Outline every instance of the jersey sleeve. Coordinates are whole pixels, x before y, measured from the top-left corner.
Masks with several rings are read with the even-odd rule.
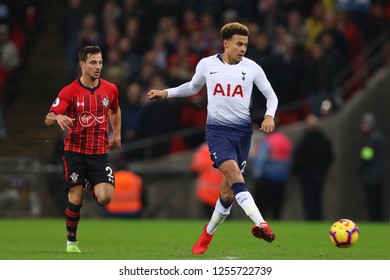
[[[266,76],[266,75],[263,70],[259,65],[255,64],[256,69],[255,73],[257,73],[254,78],[254,82],[257,87],[261,92],[266,99],[266,111],[265,115],[268,115],[274,117],[277,109],[278,103],[278,98]]]
[[[254,83],[260,91],[262,91],[266,90],[271,87],[271,85],[267,78],[265,73],[263,69],[258,65],[254,63],[253,66],[255,69],[254,74],[255,72],[254,79]]]
[[[190,81],[179,86],[174,88],[171,88],[167,89],[168,95],[168,97],[182,97],[191,96],[197,94],[202,87],[203,87],[206,82],[206,79],[204,75],[205,61],[203,58],[198,64],[196,68],[195,73],[191,80],[192,81]]]
[[[118,109],[119,105],[119,91],[117,86],[115,85],[113,85],[113,100],[112,100],[110,108],[112,111],[116,111]]]
[[[265,115],[268,115],[274,117],[277,109],[278,104],[278,100],[277,96],[274,91],[272,87],[271,87],[266,90],[261,91],[266,98],[266,110]]]
[[[70,98],[71,92],[70,87],[68,86],[64,88],[60,91],[60,92],[55,100],[52,104],[49,111],[58,114],[63,114],[67,109],[68,108],[71,101],[71,96]]]

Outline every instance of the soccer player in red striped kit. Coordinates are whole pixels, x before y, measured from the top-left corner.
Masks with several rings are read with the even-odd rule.
[[[108,150],[119,149],[121,145],[121,112],[118,99],[119,92],[117,86],[105,80],[100,77],[103,64],[101,49],[97,46],[85,46],[79,52],[78,57],[81,70],[81,77],[63,88],[52,105],[45,119],[45,125],[50,126],[57,125],[63,130],[68,132],[65,142],[63,160],[66,185],[65,189],[68,193],[68,201],[65,213],[65,217],[67,233],[67,252],[74,253],[81,253],[76,236],[85,189],[92,193],[98,203],[103,206],[107,205],[112,199],[114,192],[114,173],[109,161]],[[109,123],[111,125],[113,137],[109,141]]]

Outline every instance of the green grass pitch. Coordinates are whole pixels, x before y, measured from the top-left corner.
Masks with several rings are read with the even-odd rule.
[[[251,232],[251,222],[246,220],[227,220],[218,229],[209,249],[204,255],[196,256],[191,254],[191,248],[194,242],[198,237],[206,220],[136,220],[82,219],[79,225],[78,240],[82,254],[70,254],[65,252],[65,223],[63,219],[17,219],[13,220],[0,220],[0,260],[68,260],[72,259],[89,260],[390,260],[390,227],[388,223],[372,223],[356,221],[360,230],[360,238],[354,246],[344,249],[336,248],[329,239],[329,230],[333,222],[269,221],[276,235],[276,239],[272,244],[253,238]]]

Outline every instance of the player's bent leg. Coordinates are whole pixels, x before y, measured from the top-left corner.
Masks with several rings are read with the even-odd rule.
[[[270,243],[275,240],[275,235],[271,228],[270,227],[267,222],[263,222],[258,225],[254,225],[252,228],[252,232],[253,236],[260,239],[264,239],[266,241]]]
[[[245,183],[236,183],[232,185],[232,190],[234,191],[236,200],[240,206],[245,212],[247,216],[251,218],[251,220],[256,224],[252,228],[252,233],[256,238],[263,239],[270,243],[275,239],[275,235],[269,226],[267,222],[265,222],[252,196],[247,189]]]
[[[108,204],[111,200],[114,194],[114,187],[112,184],[106,183],[98,183],[94,188],[94,192],[96,199],[99,204],[100,205],[104,206]]]

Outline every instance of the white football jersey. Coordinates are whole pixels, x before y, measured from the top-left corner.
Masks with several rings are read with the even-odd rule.
[[[208,107],[207,105],[208,112],[206,124],[211,125],[236,126],[247,126],[251,124],[251,121],[249,109],[253,86],[254,83],[267,99],[267,108],[266,115],[270,115],[274,117],[278,102],[275,94],[262,68],[255,62],[245,57],[237,64],[231,65],[223,62],[220,54],[201,59],[196,68],[196,71],[191,81],[175,88],[168,89],[168,97],[196,95],[205,83],[207,87]]]

